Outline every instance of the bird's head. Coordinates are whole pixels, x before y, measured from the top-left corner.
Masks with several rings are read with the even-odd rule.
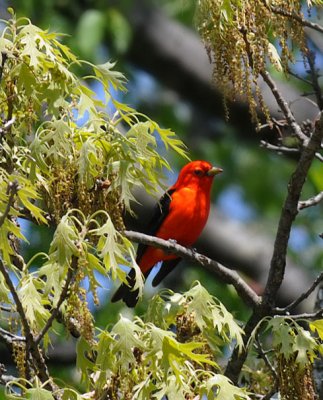
[[[198,188],[206,187],[210,188],[213,180],[214,176],[224,171],[221,168],[212,166],[209,162],[205,161],[192,161],[184,166],[181,170],[179,174],[178,179],[175,185],[183,186],[188,187],[200,187]]]

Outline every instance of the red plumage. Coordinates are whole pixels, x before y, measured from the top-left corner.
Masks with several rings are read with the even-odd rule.
[[[209,162],[203,161],[193,161],[184,166],[180,172],[176,183],[166,191],[156,206],[154,214],[149,227],[148,234],[167,240],[172,239],[184,246],[190,247],[194,244],[200,235],[207,221],[210,208],[210,196],[211,188],[214,176],[222,171],[222,168],[213,167]],[[163,261],[161,268],[154,279],[152,284],[155,286],[173,269],[180,260],[178,256],[166,253],[162,250],[149,246],[139,244],[137,254],[137,262],[143,274],[147,277],[152,269],[158,262]],[[129,307],[133,307],[137,303],[138,297],[138,291],[133,289],[135,282],[135,275],[132,269],[127,278],[127,284],[122,284],[112,298],[112,302],[122,299]]]

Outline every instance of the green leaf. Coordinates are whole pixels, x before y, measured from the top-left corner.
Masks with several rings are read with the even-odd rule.
[[[81,379],[83,382],[87,382],[90,380],[89,371],[93,370],[95,365],[93,361],[91,356],[94,354],[91,352],[95,350],[94,346],[89,343],[81,336],[78,340],[77,342],[76,351],[76,366],[79,371],[80,371],[81,375]]]
[[[79,174],[79,179],[87,184],[88,189],[93,186],[94,178],[97,177],[104,167],[101,159],[99,158],[98,149],[93,142],[93,138],[90,138],[84,142],[80,150],[79,157],[79,163],[78,161],[79,166],[78,170]]]
[[[21,55],[26,57],[29,61],[29,66],[34,68],[38,68],[40,60],[43,56],[42,52],[38,50],[37,39],[39,39],[39,35],[40,29],[30,23],[20,30],[20,34],[21,38],[20,41],[23,46],[23,50],[21,51]]]
[[[27,389],[26,392],[26,398],[32,400],[54,400],[52,393],[45,389],[38,387],[40,388],[35,388]]]
[[[207,400],[240,400],[244,399],[246,400],[250,398],[244,389],[234,386],[228,378],[223,375],[216,374],[203,382],[200,389],[200,393],[201,397],[206,395]]]
[[[115,90],[117,90],[126,91],[125,83],[127,81],[125,77],[122,73],[115,70],[114,69],[114,68],[116,64],[117,63],[107,62],[106,63],[94,66],[94,71],[96,76],[104,82],[107,82],[111,84]],[[130,110],[130,108],[126,107],[128,108],[123,110]],[[120,103],[118,102],[118,104],[122,104]]]
[[[202,331],[206,326],[206,320],[212,318],[212,306],[216,306],[212,297],[207,291],[199,282],[195,282],[190,290],[185,293],[184,295],[188,302],[188,306],[187,313],[194,313],[195,319],[198,326]]]
[[[130,364],[135,362],[135,358],[133,352],[134,348],[144,349],[144,344],[139,335],[142,331],[142,328],[136,323],[131,321],[127,318],[120,316],[119,320],[114,326],[111,332],[115,340],[115,343],[113,347],[113,353],[117,356],[119,368],[123,369],[128,370]]]
[[[50,245],[50,249],[49,251],[51,259],[54,260],[62,266],[66,266],[70,263],[70,259],[72,255],[79,256],[79,251],[76,244],[78,237],[76,229],[67,215],[62,217],[62,218],[57,227],[52,241]]]
[[[165,371],[171,370],[175,375],[179,385],[181,382],[181,368],[188,359],[195,362],[200,365],[204,363],[214,366],[218,366],[215,362],[209,359],[209,354],[200,354],[195,351],[204,346],[204,343],[193,342],[183,343],[178,342],[173,338],[169,336],[165,336],[163,340],[163,344],[162,348],[163,358],[162,364]]]
[[[318,320],[310,322],[309,326],[312,331],[312,332],[316,332],[321,340],[323,340],[323,319],[319,319],[321,320]]]
[[[162,382],[161,387],[161,389],[157,392],[153,394],[152,398],[158,400],[163,400],[166,398],[170,400],[183,400],[187,399],[186,393],[187,394],[186,390],[184,390],[182,385],[179,385],[174,375],[169,375],[166,381]]]
[[[18,294],[24,309],[26,317],[32,329],[38,332],[45,324],[50,315],[49,311],[44,306],[49,304],[47,297],[42,297],[40,289],[43,287],[43,283],[39,280],[31,275],[27,275],[22,277],[19,285]]]
[[[31,186],[29,182],[25,181],[24,182],[25,185],[18,190],[17,194],[19,199],[23,205],[31,214],[37,221],[43,223],[47,225],[48,223],[46,219],[43,214],[44,214],[44,211],[40,208],[36,206],[34,202],[30,200],[35,200],[40,198],[40,197],[35,189]]]

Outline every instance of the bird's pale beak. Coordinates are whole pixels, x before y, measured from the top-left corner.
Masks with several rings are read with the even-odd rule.
[[[208,170],[206,174],[209,176],[214,176],[223,172],[223,169],[219,167],[213,167],[209,170]]]

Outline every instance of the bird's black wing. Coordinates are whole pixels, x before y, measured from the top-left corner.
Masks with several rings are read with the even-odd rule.
[[[164,193],[164,194],[156,205],[152,218],[149,224],[145,233],[154,236],[157,232],[162,223],[168,214],[171,202],[171,195],[174,193],[175,189],[170,189]],[[117,290],[110,301],[114,302],[122,300],[130,307],[134,307],[138,300],[139,290],[133,290],[135,283],[135,270],[131,269],[127,277],[127,283],[123,283]],[[143,244],[139,244],[137,251],[137,256],[136,260],[138,264],[148,246]],[[162,278],[168,274],[171,270],[163,272],[163,274],[160,270],[156,277],[158,284]],[[152,269],[146,271],[144,275],[146,279]],[[175,265],[180,261],[176,259],[177,260],[169,260],[172,262],[176,261]],[[162,271],[165,262],[164,262],[161,268]]]
[[[143,232],[151,236],[155,236],[162,223],[168,215],[171,202],[171,196],[175,191],[177,189],[170,189],[165,192],[158,202],[155,207],[154,212],[145,232]],[[139,244],[137,251],[137,258],[136,260],[138,264],[145,251],[148,246],[143,244]]]

